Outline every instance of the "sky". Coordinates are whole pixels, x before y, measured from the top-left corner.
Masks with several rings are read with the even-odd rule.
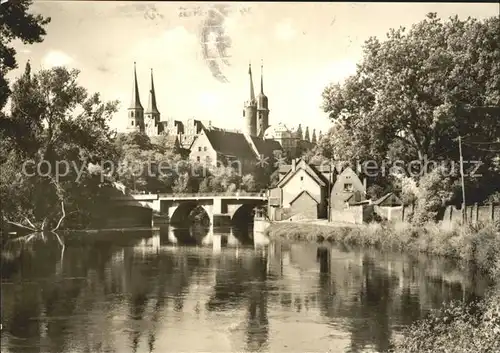
[[[79,82],[91,92],[100,92],[104,100],[120,100],[120,110],[109,123],[114,129],[123,130],[127,122],[127,109],[132,97],[133,67],[136,61],[141,103],[146,109],[150,83],[150,70],[153,69],[158,106],[162,120],[170,118],[210,120],[214,126],[237,130],[243,127],[243,104],[249,97],[248,65],[251,61],[256,92],[260,91],[260,64],[264,64],[264,91],[269,99],[269,123],[273,125],[280,122],[291,128],[301,124],[312,129],[327,131],[331,123],[321,108],[321,93],[329,83],[342,81],[356,71],[356,63],[361,60],[363,42],[372,35],[383,39],[390,28],[407,27],[422,20],[428,12],[437,12],[439,17],[446,18],[451,16],[483,18],[498,15],[498,4],[489,3],[326,3],[304,2],[300,3],[230,2],[229,12],[224,21],[225,34],[231,39],[231,47],[227,51],[227,65],[218,59],[219,65],[228,82],[221,82],[215,78],[202,54],[200,34],[206,14],[194,14],[195,8],[208,9],[211,3],[90,1],[36,1],[30,11],[52,17],[44,42],[31,45],[16,44],[19,68],[11,73],[10,78],[18,76],[29,58],[33,70],[63,65],[80,70]],[[181,16],[182,7],[193,16]]]

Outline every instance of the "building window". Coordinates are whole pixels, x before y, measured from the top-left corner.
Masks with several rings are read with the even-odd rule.
[[[205,161],[206,159],[206,163],[210,163],[210,157],[208,156],[206,156]]]
[[[207,147],[204,147],[203,150],[206,151],[207,151]]]
[[[303,181],[304,179],[303,175],[302,177],[301,175],[300,180]]]
[[[344,191],[347,192],[352,192],[353,188],[352,184],[350,183],[345,183],[344,186]]]
[[[134,125],[134,121],[131,121],[131,125],[133,126]]]
[[[201,147],[202,146],[198,147],[198,151],[200,151],[201,153],[202,149]]]
[[[200,162],[200,156],[197,156],[197,162]]]
[[[134,117],[134,112],[132,111],[131,113],[131,117]]]

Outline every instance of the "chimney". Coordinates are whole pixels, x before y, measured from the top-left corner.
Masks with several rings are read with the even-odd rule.
[[[295,171],[296,169],[296,160],[294,157],[292,160],[292,171]]]

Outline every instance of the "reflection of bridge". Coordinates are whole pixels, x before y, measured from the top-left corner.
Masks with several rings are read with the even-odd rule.
[[[133,208],[134,212],[129,212],[139,217],[145,226],[149,219],[149,225],[151,222],[153,213],[167,217],[170,224],[177,225],[181,224],[187,220],[191,212],[197,207],[202,207],[210,220],[210,224],[217,225],[227,224],[231,221],[238,223],[247,220],[253,216],[253,211],[256,206],[266,205],[267,200],[267,196],[261,193],[249,194],[243,194],[236,193],[227,195],[205,194],[136,194],[115,196],[111,198],[118,208]],[[128,213],[123,211],[122,215]]]
[[[199,244],[205,246],[212,247],[214,253],[220,252],[222,248],[238,248],[242,245],[248,244],[241,236],[236,234],[234,229],[230,228],[228,232],[214,232],[213,226],[211,226],[206,229],[206,233],[201,235],[201,237],[197,239]],[[152,238],[143,239],[139,244],[134,247],[134,251],[144,254],[157,254],[162,247],[161,232],[158,228],[157,230],[153,230]],[[166,239],[168,240],[169,246],[173,245],[182,244],[186,239],[183,237],[182,232],[188,233],[191,238],[195,238],[190,229],[176,229],[170,226],[167,230]],[[254,248],[261,248],[269,243],[269,238],[261,232],[254,232],[251,238]]]

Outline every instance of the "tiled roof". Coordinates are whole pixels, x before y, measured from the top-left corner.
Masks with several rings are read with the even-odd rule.
[[[263,139],[259,137],[251,136],[251,139],[255,146],[259,154],[266,156],[272,156],[274,151],[282,151],[282,149],[281,144],[277,141],[273,140],[269,140]]]
[[[326,178],[322,172],[318,170],[318,167],[311,164],[309,164],[309,166],[316,174],[325,184],[329,184],[330,181]]]
[[[372,203],[375,205],[379,205],[381,204],[389,198],[389,197],[394,196],[395,196],[395,202],[398,203],[402,203],[400,200],[393,192],[389,192],[381,197]]]
[[[240,133],[206,129],[205,133],[215,151],[221,154],[226,155],[244,158],[257,158],[253,150],[247,141],[244,135]]]
[[[288,173],[284,175],[282,179],[278,182],[278,186],[283,187],[293,176],[298,171],[302,169],[314,179],[318,182],[319,185],[324,186],[328,184],[328,180],[312,166],[308,164],[302,159],[297,162],[295,172],[291,168]]]

